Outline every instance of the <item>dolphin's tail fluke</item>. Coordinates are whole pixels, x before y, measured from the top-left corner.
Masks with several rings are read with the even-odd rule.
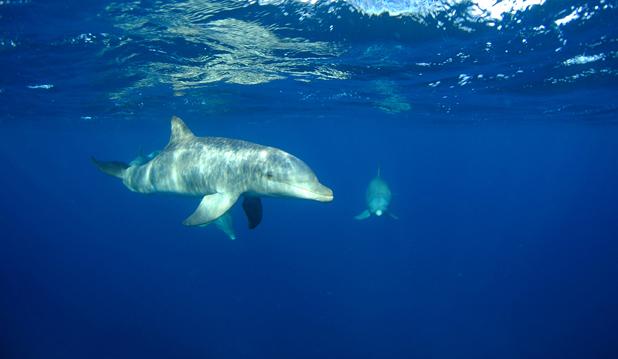
[[[92,161],[99,170],[106,174],[119,178],[123,179],[126,169],[130,166],[122,162],[114,161],[100,161],[93,157],[90,157]]]

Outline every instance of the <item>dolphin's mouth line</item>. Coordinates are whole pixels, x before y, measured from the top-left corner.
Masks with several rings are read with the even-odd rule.
[[[317,197],[329,200],[332,200],[334,197],[332,193],[332,190],[330,195],[320,193],[312,191],[306,188],[293,184],[282,181],[276,181],[278,182],[308,193],[309,193],[316,196]]]

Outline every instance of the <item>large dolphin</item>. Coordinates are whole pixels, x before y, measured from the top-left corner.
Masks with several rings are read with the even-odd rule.
[[[366,191],[366,199],[367,209],[354,218],[358,220],[363,220],[368,218],[372,215],[381,216],[387,212],[392,218],[398,218],[388,210],[388,207],[392,198],[392,194],[386,182],[381,178],[379,168],[378,170],[377,176],[371,180]]]
[[[296,157],[277,148],[264,146],[240,140],[217,137],[196,137],[180,118],[174,116],[171,121],[171,136],[168,144],[163,150],[147,162],[137,161],[131,166],[121,162],[107,162],[91,159],[102,172],[121,179],[126,187],[133,191],[141,193],[156,193],[160,192],[203,197],[196,211],[182,222],[189,226],[204,226],[214,222],[231,238],[235,238],[229,213],[230,208],[243,196],[243,207],[249,222],[249,228],[254,229],[262,220],[262,207],[260,196],[289,197],[328,202],[333,200],[333,191],[321,184],[312,170],[302,161]]]

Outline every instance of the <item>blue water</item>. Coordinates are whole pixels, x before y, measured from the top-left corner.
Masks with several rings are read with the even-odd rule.
[[[618,354],[618,60],[617,1],[599,1],[413,1],[100,1],[0,0],[0,358],[617,358]],[[168,141],[171,115],[180,115],[197,135],[237,138],[281,148],[304,160],[336,195],[332,203],[265,197],[264,220],[255,230],[248,230],[240,205],[232,209],[238,239],[231,241],[215,227],[189,228],[180,223],[195,210],[200,198],[133,194],[118,181],[97,171],[89,157],[128,162],[140,153],[162,149]],[[379,170],[393,192],[390,215],[359,221],[352,219],[365,208],[365,188]]]

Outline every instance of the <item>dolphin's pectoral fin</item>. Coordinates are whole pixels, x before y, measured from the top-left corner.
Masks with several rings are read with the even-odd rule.
[[[357,220],[362,220],[366,219],[370,217],[370,213],[369,210],[366,210],[364,211],[358,215],[354,217]]]
[[[245,194],[242,206],[247,217],[249,229],[253,229],[257,227],[260,223],[263,215],[261,199],[259,197],[251,196],[246,196]]]
[[[392,218],[396,220],[400,219],[399,218],[398,216],[389,211],[388,213],[390,216]]]
[[[214,194],[204,196],[198,207],[193,214],[184,220],[183,224],[190,226],[195,226],[206,225],[210,223],[223,215],[231,208],[238,198],[238,195],[234,194],[234,195],[227,193],[216,193]]]
[[[236,237],[233,226],[233,222],[231,214],[228,211],[214,221],[215,225],[227,235],[231,240],[235,240],[237,238]]]

